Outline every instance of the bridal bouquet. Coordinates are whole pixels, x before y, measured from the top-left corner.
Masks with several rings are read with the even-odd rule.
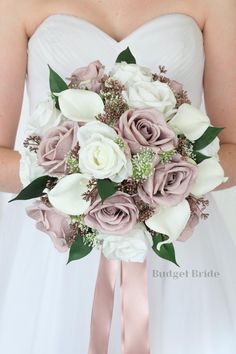
[[[49,66],[50,97],[38,105],[30,118],[24,143],[25,150],[22,155],[20,171],[21,179],[24,188],[14,200],[19,200],[36,198],[34,204],[27,208],[28,215],[36,221],[36,227],[50,236],[56,248],[61,252],[70,249],[68,262],[86,256],[94,248],[100,248],[106,258],[126,261],[143,262],[150,248],[161,257],[176,263],[173,241],[187,239],[200,219],[209,216],[204,211],[208,203],[205,195],[226,180],[217,155],[220,140],[216,137],[222,129],[212,126],[208,117],[192,106],[187,94],[184,90],[182,84],[168,78],[164,67],[159,66],[159,73],[154,73],[146,67],[139,66],[128,47],[118,57],[111,71],[106,74],[104,65],[98,60],[73,72],[67,83]]]

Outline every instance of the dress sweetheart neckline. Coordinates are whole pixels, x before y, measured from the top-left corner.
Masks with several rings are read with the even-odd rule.
[[[33,33],[28,40],[28,46],[31,41],[35,38],[40,30],[47,22],[51,21],[56,18],[66,18],[72,21],[80,22],[86,24],[98,32],[104,37],[108,39],[111,42],[116,45],[120,45],[125,42],[145,28],[155,23],[158,23],[166,19],[173,17],[181,17],[190,20],[193,25],[195,25],[201,35],[202,35],[202,31],[199,25],[195,19],[190,15],[182,13],[174,12],[172,13],[164,14],[153,18],[145,22],[141,25],[136,28],[121,40],[116,40],[106,32],[96,25],[89,21],[78,16],[74,15],[60,13],[56,14],[51,14],[44,18],[41,22],[36,28]]]

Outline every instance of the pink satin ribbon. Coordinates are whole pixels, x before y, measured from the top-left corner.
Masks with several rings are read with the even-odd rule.
[[[117,276],[120,269],[121,303],[122,343],[122,354],[150,354],[149,339],[149,314],[147,284],[147,266],[146,259],[143,263],[133,262],[122,262],[109,260],[101,254],[95,290],[94,297],[91,321],[89,350],[87,354],[108,354],[108,348],[113,309],[115,286],[117,280]]]

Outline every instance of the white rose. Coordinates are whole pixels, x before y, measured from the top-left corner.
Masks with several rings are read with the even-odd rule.
[[[27,128],[27,132],[30,134],[40,135],[44,135],[49,129],[57,126],[61,123],[62,119],[62,115],[60,111],[55,107],[55,103],[53,99],[50,96],[49,98],[39,103],[36,107],[29,119]]]
[[[217,158],[213,157],[212,158],[206,159],[199,164],[198,165],[198,172],[196,180],[193,185],[191,189],[191,193],[198,197],[202,196],[207,193],[213,190],[222,183],[227,182],[228,178],[224,176],[224,171]]]
[[[120,82],[124,85],[129,84],[127,85],[131,85],[134,83],[138,81],[151,81],[152,79],[152,73],[149,68],[143,67],[139,65],[135,64],[127,64],[126,62],[122,62],[120,63],[116,63],[114,67],[110,73],[112,77]]]
[[[169,126],[178,134],[184,134],[190,141],[194,141],[201,137],[208,127],[211,125],[209,117],[201,112],[200,110],[194,107],[189,104],[184,103],[179,107],[177,112],[173,118],[168,122]]]
[[[114,141],[118,136],[114,129],[101,122],[91,122],[80,128],[78,132],[78,140],[80,145],[79,164],[81,172],[95,178],[100,179],[108,178],[115,182],[120,182],[132,175],[132,166],[131,162],[116,142]]]
[[[177,239],[185,228],[190,217],[191,213],[189,204],[186,199],[177,205],[173,207],[159,207],[158,209],[152,217],[148,219],[145,223],[150,229],[163,234],[169,236],[169,238],[162,242],[158,243],[157,248],[159,251],[162,245],[167,243],[171,243]]]
[[[32,181],[46,174],[45,170],[40,166],[38,165],[37,160],[37,154],[34,152],[30,152],[29,150],[25,150],[21,155],[19,173],[21,182],[24,188],[29,185]]]
[[[105,257],[109,259],[133,262],[143,262],[149,249],[151,249],[153,242],[151,235],[143,224],[137,224],[129,233],[123,236],[115,235],[109,235],[100,233],[97,236],[98,239],[103,240],[102,247],[102,251]]]
[[[170,88],[166,83],[162,83],[158,81],[149,82],[139,81],[141,82],[136,82],[132,85],[128,86],[126,91],[123,91],[123,96],[126,101],[131,108],[148,108],[153,107],[157,109],[165,115],[166,119],[171,117],[176,111],[175,107],[176,103],[176,99],[174,94]]]
[[[100,96],[96,93],[92,91],[79,89],[67,89],[56,95],[58,96],[59,104],[60,109],[63,115],[67,118],[74,121],[87,122],[95,120],[95,116],[101,113],[103,113],[104,109],[104,105],[102,100]]]

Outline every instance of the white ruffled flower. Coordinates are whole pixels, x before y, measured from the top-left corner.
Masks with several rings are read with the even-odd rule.
[[[164,114],[165,118],[168,119],[176,112],[175,106],[176,104],[176,99],[174,94],[170,88],[166,83],[162,83],[158,81],[149,82],[139,81],[127,87],[127,89],[123,92],[123,96],[126,101],[131,108],[151,108],[149,107],[155,108]]]
[[[30,152],[29,150],[25,150],[22,154],[21,152],[20,166],[19,173],[21,182],[24,188],[30,184],[33,181],[39,177],[46,175],[45,171],[42,167],[38,165],[37,160],[37,154],[34,152]]]
[[[104,106],[103,102],[101,98],[98,94],[94,92],[89,90],[75,89],[68,89],[57,94],[59,102],[59,106],[62,113],[65,117],[71,120],[79,122],[87,122],[95,120],[95,116],[99,114],[104,112]]]
[[[55,103],[53,99],[50,97],[49,98],[39,103],[36,107],[29,119],[28,125],[27,128],[27,132],[30,134],[40,135],[44,135],[49,129],[57,126],[61,123],[62,119],[62,115],[60,111],[55,107]]]
[[[150,229],[163,234],[169,236],[169,238],[162,242],[158,243],[157,248],[159,250],[163,244],[171,243],[177,239],[185,228],[189,219],[191,214],[191,210],[189,204],[186,199],[177,205],[173,207],[159,207],[153,216],[146,221],[145,223]]]
[[[185,134],[186,138],[193,142],[199,138],[200,138],[210,125],[210,120],[208,116],[203,113],[198,109],[189,104],[185,103],[179,107],[177,112],[173,118],[167,124],[178,134]]]
[[[120,182],[132,175],[132,165],[130,160],[126,156],[124,152],[116,142],[114,141],[118,136],[114,129],[101,122],[89,122],[78,130],[78,139],[80,146],[79,165],[81,172],[94,178],[101,179],[108,178],[115,182]]]
[[[120,63],[116,63],[112,70],[110,74],[111,74],[112,78],[116,79],[124,85],[131,85],[136,82],[143,81],[149,81],[149,83],[152,79],[152,73],[150,69],[136,64],[127,64],[126,62],[122,62]]]
[[[217,158],[213,157],[212,158],[206,159],[199,164],[198,165],[198,172],[197,177],[191,189],[191,193],[196,196],[199,197],[213,190],[222,183],[227,182],[228,178],[224,176],[224,171]]]
[[[89,206],[90,202],[83,199],[83,195],[88,189],[87,184],[88,186],[89,179],[88,177],[79,173],[68,175],[60,179],[54,188],[48,192],[48,198],[51,204],[58,210],[66,214],[71,215],[80,215],[84,213]]]
[[[103,240],[102,247],[102,251],[105,257],[112,260],[118,260],[130,262],[143,262],[149,249],[151,249],[153,242],[151,235],[143,224],[137,224],[129,233],[123,236],[115,235],[110,235],[99,233],[97,236],[98,239]]]

